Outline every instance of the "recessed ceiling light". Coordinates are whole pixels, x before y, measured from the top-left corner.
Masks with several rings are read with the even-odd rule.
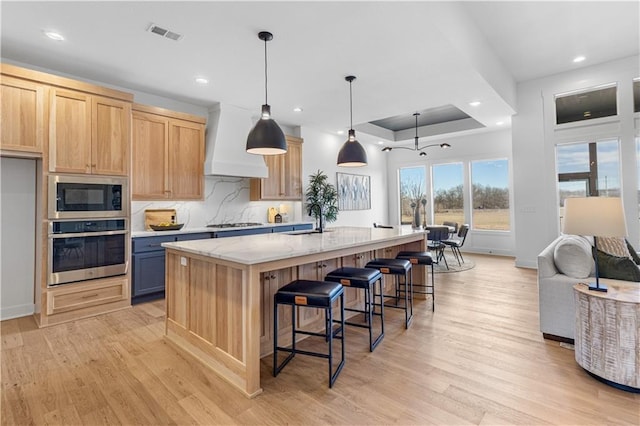
[[[574,64],[575,63],[578,63],[583,61],[587,58],[584,56],[578,56],[573,59]]]
[[[54,31],[44,31],[44,34],[49,38],[56,41],[62,41],[66,38],[60,34]]]
[[[201,84],[208,84],[209,80],[203,77],[196,77],[195,80],[196,83]]]
[[[378,141],[377,143],[380,145],[384,144],[383,143],[383,141]]]
[[[499,121],[495,123],[497,124],[496,125],[500,126],[504,124],[504,123],[503,121]]]
[[[481,105],[481,102],[479,101],[473,101],[469,103],[470,106],[475,107]]]
[[[338,129],[337,134],[340,135],[344,134],[344,131],[343,130],[339,130]]]
[[[292,110],[295,112],[301,112],[304,110],[300,107],[296,107]]]

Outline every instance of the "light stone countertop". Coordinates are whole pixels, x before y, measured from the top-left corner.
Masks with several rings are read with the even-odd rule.
[[[313,222],[288,222],[284,223],[265,223],[256,226],[236,227],[228,227],[224,228],[218,227],[202,227],[184,228],[180,230],[172,231],[133,231],[131,234],[132,238],[142,237],[161,236],[192,233],[210,232],[221,232],[239,230],[264,228],[268,227],[291,226],[309,224],[313,224]]]
[[[400,240],[409,235],[418,233],[426,235],[425,230],[414,231],[409,226],[396,229],[390,229],[355,227],[342,227],[330,228],[323,233],[309,233],[309,231],[297,231],[295,236],[288,233],[274,233],[190,241],[162,243],[163,247],[247,265],[251,265],[294,257],[309,255],[359,246],[365,246],[373,243]]]

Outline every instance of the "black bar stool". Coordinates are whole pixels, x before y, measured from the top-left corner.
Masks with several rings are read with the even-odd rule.
[[[365,303],[364,310],[353,308],[343,308],[347,311],[362,313],[366,315],[366,324],[345,321],[346,325],[364,328],[367,328],[369,332],[369,347],[372,352],[384,337],[384,306],[382,280],[382,274],[379,270],[370,268],[341,267],[329,273],[325,277],[325,281],[338,282],[346,287],[359,288],[364,290],[364,296]],[[380,316],[380,332],[374,340],[372,330],[374,316]],[[376,294],[375,287],[376,281],[380,290]],[[375,296],[379,296],[379,304],[375,303]],[[379,306],[379,313],[375,312],[375,306]]]
[[[435,297],[434,274],[434,263],[430,252],[401,251],[397,254],[396,259],[404,259],[409,260],[412,265],[418,265],[431,266],[431,285],[426,284],[428,283],[418,284],[414,283],[413,276],[413,268],[411,271],[411,281],[414,288],[413,292],[420,294],[432,294],[432,313],[435,308]],[[423,290],[416,290],[415,287],[419,287]]]
[[[274,296],[274,342],[273,377],[277,376],[284,367],[297,353],[305,355],[328,359],[329,369],[329,387],[332,387],[344,365],[345,361],[344,332],[344,290],[342,284],[331,282],[307,280],[295,280],[279,289]],[[323,309],[325,313],[325,333],[320,333],[296,329],[296,307],[306,307]],[[291,305],[292,341],[291,348],[278,347],[278,304]],[[328,344],[328,353],[307,351],[296,348],[296,334],[324,337]],[[341,340],[341,361],[333,373],[333,338]],[[334,330],[333,303],[339,299],[341,318],[337,321],[340,325]],[[278,364],[278,351],[290,352],[282,363]]]
[[[385,304],[386,307],[401,309],[405,310],[405,327],[407,329],[413,318],[413,297],[412,284],[409,275],[411,268],[411,264],[408,260],[402,259],[398,259],[378,258],[366,263],[365,268],[371,268],[379,270],[382,274],[395,275],[395,295],[383,294],[383,298],[395,298],[395,304]],[[400,294],[404,294],[404,304],[399,305]],[[403,281],[400,283],[400,277],[403,277]]]

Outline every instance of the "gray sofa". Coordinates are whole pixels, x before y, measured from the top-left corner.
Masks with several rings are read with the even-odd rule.
[[[563,265],[556,265],[554,253],[557,257],[556,248],[559,244],[565,245],[567,239],[583,239],[586,247],[590,247],[590,242],[583,237],[562,235],[549,244],[538,256],[537,260],[538,266],[538,278],[540,329],[544,337],[549,339],[572,342],[574,338],[575,320],[573,286],[579,282],[595,282],[594,273],[595,269],[593,259],[587,251],[584,255],[580,250],[572,250],[572,256],[563,258]],[[624,282],[618,280],[600,278],[601,283],[609,283]],[[571,276],[563,274],[560,270],[571,271]]]

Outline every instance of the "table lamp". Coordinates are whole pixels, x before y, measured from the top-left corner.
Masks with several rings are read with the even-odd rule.
[[[569,234],[587,236],[593,236],[595,250],[594,254],[595,268],[595,276],[596,280],[595,285],[590,285],[588,290],[607,292],[606,286],[599,283],[599,276],[597,256],[597,237],[625,237],[627,233],[623,207],[621,198],[615,197],[597,197],[575,198],[565,198],[565,208],[563,232]]]

